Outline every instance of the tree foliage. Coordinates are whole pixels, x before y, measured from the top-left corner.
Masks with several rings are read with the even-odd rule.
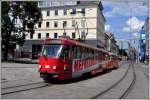
[[[40,22],[42,21],[42,15],[40,9],[38,7],[38,3],[35,1],[2,1],[2,15],[1,19],[2,25],[1,31],[2,33],[2,51],[4,51],[4,59],[7,59],[7,56],[9,51],[13,51],[15,48],[16,44],[21,45],[25,42],[26,33],[34,34],[35,25]],[[18,21],[17,23],[15,22]]]

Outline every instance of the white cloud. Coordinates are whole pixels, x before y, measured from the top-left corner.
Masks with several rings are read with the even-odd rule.
[[[104,16],[109,17],[114,17],[119,15],[124,16],[141,16],[148,15],[148,5],[144,3],[140,2],[141,3],[137,2],[127,2],[129,3],[125,2],[103,2],[104,10],[107,6],[108,7],[112,8],[112,10],[104,12]]]
[[[123,31],[126,32],[130,32],[130,28],[128,27],[123,27]]]
[[[126,21],[126,25],[128,26],[123,27],[122,31],[123,30],[125,32],[136,32],[140,30],[141,30],[142,26],[144,25],[144,21],[140,21],[138,18],[134,17],[132,17],[132,18]]]
[[[110,25],[105,25],[105,31],[110,31]]]
[[[133,33],[134,38],[135,37],[138,37],[138,33],[134,32],[136,33]]]

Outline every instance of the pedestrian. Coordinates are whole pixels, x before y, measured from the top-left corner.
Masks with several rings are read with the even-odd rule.
[[[130,59],[132,64],[134,64],[136,60],[136,56],[135,52],[131,51],[130,54]]]

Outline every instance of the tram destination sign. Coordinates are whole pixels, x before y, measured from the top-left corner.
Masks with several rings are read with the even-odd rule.
[[[44,42],[47,44],[61,44],[62,43],[61,40],[53,39],[48,39]]]

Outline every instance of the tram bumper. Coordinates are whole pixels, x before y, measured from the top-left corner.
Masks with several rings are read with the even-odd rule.
[[[58,72],[40,72],[40,75],[43,79],[43,77],[52,78],[58,78]]]

